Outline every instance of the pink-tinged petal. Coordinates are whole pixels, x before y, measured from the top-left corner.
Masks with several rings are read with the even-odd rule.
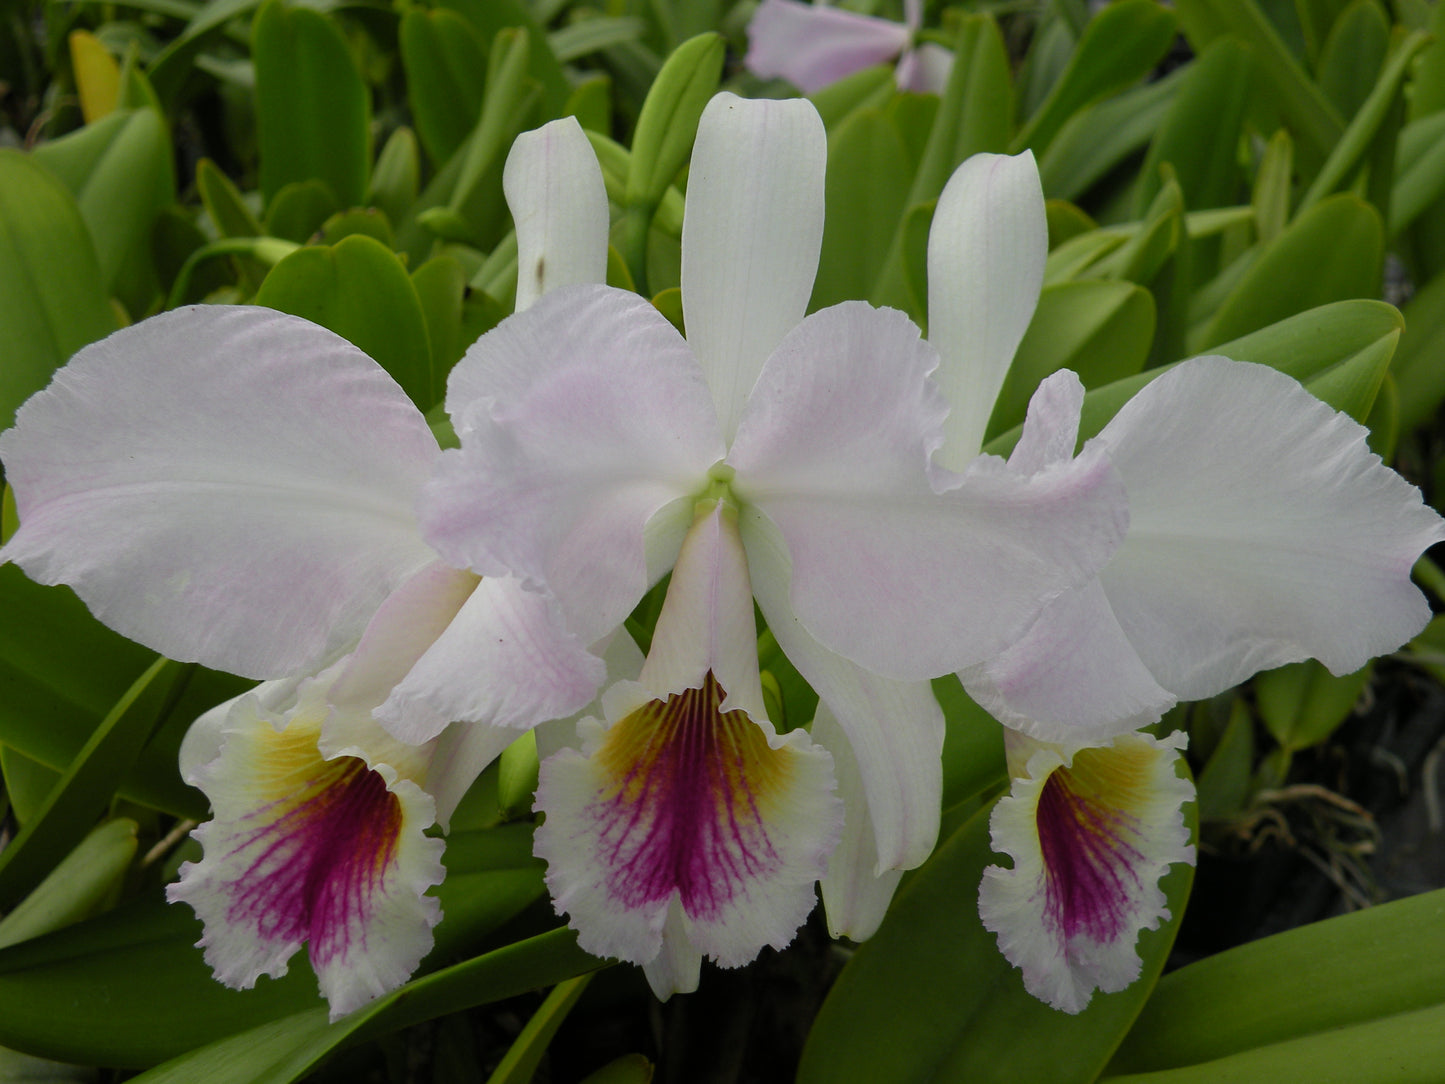
[[[781,531],[791,562],[791,609],[812,637],[859,665],[899,680],[921,680],[965,668],[996,654],[1018,638],[1053,596],[1092,577],[1113,552],[1127,525],[1122,486],[1098,450],[1028,476],[989,456],[977,459],[964,475],[931,478],[928,468],[945,408],[927,376],[935,355],[903,314],[850,302],[813,314],[784,341],[764,369],[727,462],[736,468],[733,492],[767,516]]]
[[[563,626],[560,612],[547,593],[528,589],[513,577],[488,577],[481,580],[452,621],[397,684],[375,715],[397,739],[416,744],[437,736],[448,722],[480,723],[523,729],[579,711],[592,700],[607,675],[602,660],[589,652]]]
[[[1422,503],[1420,493],[1369,452],[1364,428],[1313,397],[1292,379],[1263,366],[1207,357],[1187,361],[1151,383],[1122,409],[1101,435],[1128,491],[1131,523],[1126,542],[1100,578],[1119,624],[1159,684],[1183,700],[1210,696],[1263,669],[1314,656],[1336,674],[1351,673],[1374,656],[1393,650],[1425,627],[1430,606],[1408,577],[1422,550],[1445,538],[1440,517]]]
[[[895,74],[896,83],[901,90],[924,94],[942,95],[946,89],[952,73],[954,56],[951,50],[931,42],[922,42],[900,58]]]
[[[1042,188],[1031,151],[1015,156],[976,154],[958,167],[939,198],[930,232],[928,251],[929,339],[942,357],[935,377],[951,408],[940,464],[961,471],[980,449],[996,397],[1037,304],[1048,247]]]
[[[1174,696],[1159,686],[1118,624],[1099,579],[1055,598],[1023,637],[996,657],[958,674],[971,697],[1003,724],[1041,741],[1095,743],[1155,721],[1176,702]]]
[[[1193,784],[1176,774],[1177,751],[1185,745],[1182,732],[1161,740],[1142,733],[1119,736],[1110,746],[1078,749],[1041,745],[1013,736],[1010,751],[1011,770],[1022,773],[994,810],[990,824],[994,850],[1012,857],[1014,868],[986,867],[980,891],[980,912],[984,925],[997,935],[1001,953],[1022,971],[1026,990],[1061,1011],[1077,1013],[1087,1005],[1094,990],[1121,991],[1138,977],[1142,965],[1135,947],[1140,930],[1156,928],[1170,913],[1157,882],[1172,863],[1196,860],[1180,807],[1194,796]]]
[[[813,740],[832,755],[844,809],[844,824],[841,839],[829,859],[828,868],[820,884],[830,934],[835,938],[844,937],[861,942],[875,933],[884,918],[903,871],[890,868],[877,873],[878,857],[875,829],[870,816],[860,768],[849,740],[826,703],[820,701],[811,731]]]
[[[572,286],[548,293],[527,311],[508,318],[473,345],[451,375],[447,404],[460,436],[461,448],[445,454],[426,494],[422,512],[426,535],[452,563],[489,575],[514,573],[532,585],[545,583],[562,605],[568,627],[586,644],[598,639],[618,626],[650,585],[645,527],[656,512],[698,489],[724,451],[706,382],[686,343],[651,304],[631,293],[602,286]]]
[[[1085,390],[1078,376],[1070,370],[1060,370],[1043,379],[1030,400],[1019,440],[1008,458],[1009,468],[1025,474],[1034,474],[1054,465],[1072,460],[1077,442],[1080,417]]]
[[[748,26],[749,47],[744,63],[748,70],[762,78],[784,77],[808,95],[857,71],[892,60],[908,46],[911,36],[909,28],[889,21],[831,7],[801,3],[790,0],[763,0]]]
[[[200,306],[160,314],[86,347],[19,411],[15,428],[0,436],[0,456],[16,496],[22,526],[0,553],[41,583],[69,583],[103,622],[169,656],[264,679],[310,669],[354,641],[386,594],[435,556],[420,538],[413,506],[439,451],[420,413],[378,365],[345,340],[305,320],[256,307]]]
[[[437,901],[423,893],[442,880],[441,842],[423,834],[434,818],[432,798],[386,763],[364,759],[359,750],[327,760],[318,747],[325,715],[324,683],[312,682],[283,717],[271,714],[252,695],[239,699],[228,717],[221,752],[198,779],[211,801],[215,818],[194,833],[206,852],[201,862],[182,865],[180,881],[168,888],[168,899],[190,903],[206,926],[200,945],[218,980],[232,987],[249,988],[261,974],[284,975],[289,959],[304,942],[334,1019],[405,982],[432,944],[431,929],[441,916]]]
[[[814,882],[825,872],[827,856],[837,841],[841,815],[829,757],[799,730],[780,736],[744,712],[720,710],[727,693],[709,673],[702,686],[652,701],[638,685],[631,701],[609,696],[609,725],[589,719],[581,723],[582,751],[564,750],[542,763],[537,805],[548,814],[536,834],[536,853],[548,861],[548,881],[558,913],[566,913],[586,951],[646,965],[680,949],[667,943],[667,919],[674,902],[682,909],[681,935],[696,950],[731,968],[749,962],[766,943],[780,949],[789,943],[814,904]]]
[[[787,552],[774,526],[755,514],[741,522],[755,596],[769,627],[783,651],[834,714],[849,743],[860,774],[876,844],[875,874],[916,867],[931,853],[938,835],[942,782],[940,759],[944,735],[944,718],[927,682],[900,682],[869,672],[820,645],[790,611]]]
[[[723,92],[712,99],[702,115],[690,167],[682,243],[681,289],[687,338],[705,372],[726,440],[735,432],[745,402],[762,366],[782,338],[803,318],[815,278],[823,231],[826,134],[815,108],[805,100],[746,100]]]
[[[518,261],[516,312],[530,307],[542,294],[562,286],[605,282],[608,244],[609,209],[602,174],[595,154],[575,117],[564,117],[516,137],[502,173],[504,193],[516,226]]]

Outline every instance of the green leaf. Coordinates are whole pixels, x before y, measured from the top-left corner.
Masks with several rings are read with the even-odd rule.
[[[1113,1073],[1137,1073],[1199,1065],[1201,1069],[1177,1078],[1182,1081],[1263,1080],[1429,1080],[1445,1053],[1436,1043],[1445,1040],[1445,1004],[1445,890],[1437,890],[1276,934],[1197,961],[1165,976],[1109,1068]],[[1229,1076],[1222,1065],[1206,1076],[1202,1063],[1304,1037],[1293,1049],[1298,1059],[1281,1076]],[[1393,1033],[1403,1044],[1393,1049],[1366,1043],[1367,1034],[1348,1038],[1341,1029],[1378,1021],[1375,1037]],[[1427,1010],[1437,1022],[1424,1036],[1417,1031],[1407,1015]],[[1306,1052],[1316,1048],[1349,1058],[1327,1076],[1328,1063]],[[1414,1075],[1383,1075],[1389,1064],[1414,1068]],[[1258,1064],[1284,1065],[1283,1050],[1266,1056]],[[1361,1062],[1362,1049],[1372,1052],[1376,1060]],[[1420,1068],[1426,1053],[1432,1058],[1427,1069]]]
[[[408,99],[419,137],[433,163],[445,163],[464,143],[479,120],[486,84],[487,48],[479,33],[465,17],[445,8],[429,10],[413,8],[402,17],[399,34],[400,53],[407,77]]]
[[[7,801],[17,824],[22,827],[37,816],[59,777],[58,772],[37,762],[10,746],[0,745],[0,774],[3,778]]]
[[[1349,675],[1333,676],[1317,661],[1312,659],[1260,673],[1255,679],[1254,686],[1260,717],[1276,741],[1288,751],[1293,752],[1318,744],[1330,736],[1351,714],[1373,672],[1373,666],[1367,665]]]
[[[902,215],[912,172],[907,150],[897,127],[880,109],[863,109],[853,113],[829,133],[825,201],[828,212],[825,221],[819,265],[809,309],[820,309],[851,298],[867,297],[887,254]]]
[[[622,1056],[586,1077],[581,1084],[651,1084],[653,1077],[653,1065],[643,1055],[634,1053]]]
[[[1445,190],[1445,112],[1430,115],[1408,125],[1400,132],[1395,182],[1391,198],[1390,217],[1390,236],[1397,235],[1434,204]]]
[[[1126,159],[1150,143],[1167,115],[1180,90],[1182,77],[1191,69],[1186,68],[1081,110],[1066,122],[1042,156],[1039,166],[1044,191],[1048,196],[1063,199],[1078,199]]]
[[[367,202],[384,212],[392,223],[401,222],[418,197],[420,172],[420,165],[416,135],[409,127],[401,126],[394,130],[384,146],[372,173]]]
[[[1107,280],[1085,280],[1048,285],[1042,290],[1035,316],[1019,346],[994,408],[989,432],[1003,431],[1022,422],[1031,396],[1043,379],[1060,368],[1074,369],[1087,388],[1100,387],[1140,372],[1148,358],[1155,330],[1155,305],[1149,292],[1132,283]]]
[[[190,1084],[201,1079],[210,1084],[285,1084],[300,1078],[341,1047],[472,1006],[490,1003],[595,970],[602,963],[578,949],[572,931],[560,929],[505,947],[405,985],[330,1025],[323,1007],[270,1023],[183,1055],[135,1079],[135,1084]]]
[[[592,15],[588,17],[579,18],[548,36],[549,48],[561,63],[568,63],[616,45],[641,41],[646,29],[642,20],[632,16]]]
[[[0,369],[0,430],[11,426],[17,406],[47,383],[52,373],[81,347],[108,334],[116,325],[89,233],[73,197],[52,175],[18,150],[0,149],[0,324],[5,330],[5,357]],[[0,627],[14,624],[9,615]]]
[[[1349,193],[1328,198],[1297,217],[1286,230],[1266,246],[1206,327],[1189,342],[1192,352],[1215,350],[1218,344],[1266,326],[1295,313],[1340,300],[1373,296],[1378,292],[1384,242],[1382,222],[1373,207]]]
[[[830,131],[855,111],[864,108],[883,108],[891,98],[896,86],[892,65],[879,65],[863,69],[816,91],[808,97],[818,111],[826,129]]]
[[[998,952],[995,937],[982,926],[977,913],[978,888],[984,867],[994,860],[988,841],[988,808],[966,822],[901,889],[879,931],[859,948],[834,985],[804,1046],[798,1084],[950,1081],[989,1082],[1048,1081],[1052,1084],[1093,1081],[1143,1006],[1169,952],[1192,878],[1192,867],[1177,864],[1161,881],[1174,918],[1140,935],[1143,976],[1119,994],[1096,994],[1088,1008],[1075,1016],[1058,1012],[1026,993],[1018,972]]]
[[[1433,417],[1438,406],[1445,398],[1445,367],[1439,364],[1439,352],[1445,344],[1445,273],[1440,273],[1424,284],[1404,307],[1405,328],[1393,366],[1393,374],[1398,385],[1400,410],[1398,422],[1402,432],[1409,432]]]
[[[58,860],[84,838],[115,792],[159,718],[165,714],[168,700],[185,665],[158,658],[117,702],[53,788],[44,805],[0,854],[0,908],[10,908],[32,889]]]
[[[497,1068],[488,1079],[488,1084],[528,1084],[532,1079],[549,1044],[567,1015],[585,990],[592,975],[586,974],[561,982],[553,989],[513,1043]]]
[[[1002,152],[1006,147],[1012,126],[1013,88],[1007,51],[996,21],[988,14],[966,14],[961,18],[954,46],[955,63],[940,100],[933,127],[909,196],[910,206],[936,199],[958,164],[978,152]]]
[[[1232,704],[1228,722],[1222,736],[1197,779],[1198,809],[1201,822],[1225,820],[1237,815],[1243,808],[1249,797],[1254,767],[1253,719],[1244,700],[1236,698]]]
[[[571,85],[557,57],[552,53],[545,30],[522,0],[439,0],[440,6],[453,10],[466,17],[480,34],[484,42],[493,43],[498,33],[507,28],[520,28],[525,31],[528,44],[528,72],[542,87],[545,114],[549,117],[561,116],[571,91]]]
[[[149,79],[162,99],[168,102],[174,100],[192,69],[197,55],[208,39],[220,32],[228,23],[258,6],[260,0],[208,0],[207,3],[188,8],[194,12],[184,30],[155,57],[149,69]],[[166,11],[161,14],[180,15],[179,11]]]
[[[1258,239],[1262,243],[1273,241],[1284,229],[1290,218],[1291,190],[1293,167],[1293,142],[1286,130],[1280,128],[1271,138],[1262,156],[1251,199]]]
[[[148,258],[151,229],[159,212],[176,200],[170,140],[164,120],[152,109],[118,111],[63,138],[41,145],[34,153],[35,160],[53,171],[73,194],[95,245],[103,284],[113,292],[127,260],[138,252]]]
[[[1353,117],[1368,97],[1384,64],[1390,41],[1390,20],[1376,0],[1355,0],[1335,20],[1323,47],[1316,72],[1317,81],[1323,94],[1343,117]]]
[[[310,246],[297,250],[277,264],[264,281],[254,303],[307,318],[343,336],[381,364],[424,412],[441,397],[440,383],[433,378],[425,317],[416,291],[397,255],[370,237],[355,234],[332,246]]]
[[[1248,50],[1234,38],[1215,41],[1188,69],[1144,161],[1135,197],[1136,214],[1142,216],[1162,185],[1159,169],[1164,162],[1173,166],[1186,206],[1195,210],[1234,204],[1242,181],[1237,153],[1254,68]]]
[[[252,33],[261,187],[267,204],[288,184],[315,179],[324,183],[343,207],[361,206],[366,193],[371,151],[369,94],[343,35],[327,17],[309,8],[287,6],[280,0],[268,0],[255,17]]]
[[[309,241],[327,219],[342,209],[329,185],[315,178],[290,183],[281,188],[266,204],[264,234],[300,245]]]
[[[933,679],[932,688],[945,717],[945,736],[942,756],[943,772],[942,806],[945,810],[976,797],[1008,779],[1002,726],[967,694],[955,674]]]
[[[0,949],[62,928],[89,917],[114,895],[137,850],[137,823],[125,817],[106,822],[92,830],[22,902],[0,920]]]
[[[432,350],[435,378],[439,386],[444,386],[446,376],[473,340],[464,339],[462,332],[463,309],[467,283],[465,270],[454,257],[442,255],[426,262],[410,275],[420,304]]]
[[[1080,110],[1141,80],[1158,62],[1174,39],[1176,20],[1174,13],[1151,0],[1119,0],[1098,12],[1088,24],[1069,62],[1040,107],[1012,142],[1013,152],[1031,147],[1037,155],[1046,149],[1067,120]]]
[[[202,158],[197,167],[196,184],[202,203],[221,237],[245,238],[261,236],[263,232],[261,225],[245,202],[240,192],[225,174],[209,158]]]
[[[501,810],[508,818],[528,815],[532,807],[533,795],[537,788],[539,775],[539,762],[535,734],[528,729],[503,751],[499,759],[498,798]]]
[[[394,235],[387,216],[375,207],[344,209],[329,217],[321,226],[318,239],[321,244],[333,246],[349,236],[364,236],[375,240],[390,251],[393,247]]]

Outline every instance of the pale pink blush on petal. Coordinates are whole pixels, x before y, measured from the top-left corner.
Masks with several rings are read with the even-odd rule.
[[[763,78],[783,77],[808,94],[858,71],[893,60],[901,54],[911,40],[911,29],[896,23],[835,8],[783,0],[763,0],[748,26],[749,48],[744,62],[749,71]]]

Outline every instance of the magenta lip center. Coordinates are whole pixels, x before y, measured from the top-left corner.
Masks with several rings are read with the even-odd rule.
[[[308,941],[310,961],[318,967],[364,944],[364,923],[356,920],[366,915],[395,857],[402,817],[399,801],[388,791],[384,780],[357,758],[343,757],[317,765],[320,771],[304,785],[302,796],[283,813],[240,841],[236,849],[260,848],[246,870],[234,883],[228,921],[252,926],[261,939],[287,942]],[[265,819],[280,803],[271,803],[248,818]]]
[[[1045,920],[1068,940],[1081,935],[1097,943],[1110,943],[1125,931],[1128,905],[1140,886],[1136,868],[1143,856],[1128,838],[1136,832],[1135,817],[1108,806],[1070,785],[1067,769],[1059,768],[1052,773],[1041,790],[1037,810],[1037,821],[1046,879]]]
[[[624,907],[633,908],[668,900],[676,891],[686,913],[695,918],[714,919],[732,899],[747,892],[747,882],[777,869],[782,863],[763,823],[758,803],[787,770],[782,754],[769,748],[759,728],[741,710],[719,712],[725,694],[710,672],[701,687],[648,703],[616,725],[599,757],[615,782],[590,810],[600,824],[599,839],[609,872],[609,893]]]

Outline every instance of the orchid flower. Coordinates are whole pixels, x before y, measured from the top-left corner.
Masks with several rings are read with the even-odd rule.
[[[951,72],[954,57],[948,49],[930,42],[915,41],[922,21],[922,0],[904,0],[905,24],[830,7],[823,3],[809,4],[793,0],[762,0],[748,26],[749,46],[744,62],[749,71],[763,78],[783,77],[808,95],[853,73],[897,58],[895,77],[898,89],[918,93],[942,94]]]
[[[335,1017],[405,981],[427,950],[440,910],[426,890],[442,880],[441,841],[423,834],[435,819],[445,822],[475,775],[526,727],[574,712],[591,701],[604,665],[563,630],[545,596],[503,576],[484,579],[442,563],[419,529],[415,505],[440,451],[422,415],[379,365],[345,340],[305,320],[260,308],[198,305],[153,317],[83,349],[21,411],[0,446],[21,524],[0,553],[41,583],[69,583],[102,622],[160,652],[265,681],[260,687],[198,719],[183,746],[182,774],[210,798],[215,818],[197,832],[205,858],[185,866],[169,897],[190,903],[203,920],[205,957],[226,984],[248,988],[260,974],[281,975],[303,941]],[[518,140],[507,173],[523,180],[569,136],[556,128]],[[543,248],[557,226],[555,211],[517,224],[524,249]],[[559,259],[553,276],[593,274]]]
[[[692,159],[683,231],[682,297],[686,339],[645,299],[600,284],[555,290],[479,339],[452,373],[446,400],[461,446],[444,454],[422,512],[427,535],[449,561],[487,575],[511,573],[550,590],[577,640],[590,644],[618,627],[654,582],[673,571],[658,628],[640,678],[605,691],[602,718],[581,724],[577,748],[543,762],[537,804],[548,816],[536,839],[559,910],[567,912],[584,948],[644,965],[659,996],[694,987],[703,953],[731,966],[792,938],[840,829],[831,758],[800,732],[777,733],[759,690],[753,599],[784,650],[829,707],[856,763],[843,801],[867,807],[877,871],[918,865],[937,838],[942,717],[923,679],[981,661],[1012,642],[1052,594],[1094,575],[1122,528],[1109,469],[1091,456],[1027,477],[986,456],[958,475],[931,467],[945,410],[928,376],[937,358],[903,314],[850,302],[805,317],[822,235],[825,131],[807,102],[747,101],[722,93],[704,110]]]
[[[1314,656],[1336,674],[1349,673],[1414,636],[1429,619],[1429,605],[1408,576],[1421,551],[1445,537],[1445,526],[1413,488],[1368,451],[1365,430],[1274,369],[1217,357],[1199,357],[1158,376],[1125,405],[1088,447],[1105,449],[1126,484],[1129,512],[1126,540],[1095,579],[1059,594],[1009,649],[959,674],[972,697],[1008,727],[1012,792],[992,815],[994,849],[1013,856],[1014,869],[990,868],[980,897],[984,919],[1034,994],[1071,1013],[1086,1005],[1092,988],[1119,990],[1137,973],[1136,934],[1167,914],[1153,881],[1172,862],[1194,860],[1177,815],[1192,789],[1165,763],[1177,742],[1130,734],[1176,702],[1213,696],[1263,669]],[[1015,158],[979,154],[959,167],[939,200],[928,245],[930,340],[942,357],[938,381],[952,405],[939,458],[945,465],[966,462],[978,452],[994,399],[1036,306],[1048,247],[1044,205],[1035,163],[1028,152]],[[1042,383],[1009,466],[1023,472],[1055,469],[1074,455],[1084,389],[1067,370]]]

